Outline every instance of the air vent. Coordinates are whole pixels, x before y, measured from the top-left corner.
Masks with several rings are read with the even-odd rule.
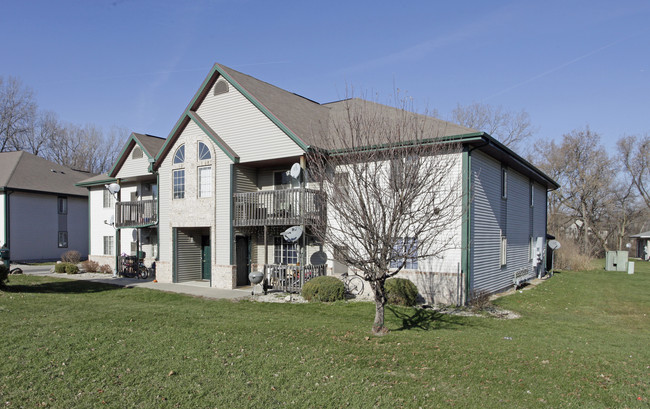
[[[214,96],[227,93],[229,90],[228,83],[224,80],[218,80],[214,87]]]

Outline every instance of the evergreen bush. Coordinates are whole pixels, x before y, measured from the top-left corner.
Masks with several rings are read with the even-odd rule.
[[[303,298],[309,301],[331,302],[345,299],[345,287],[342,281],[333,276],[319,276],[307,282],[303,285],[302,294]]]
[[[391,278],[385,282],[386,298],[387,296],[388,303],[397,305],[410,306],[416,305],[418,293],[418,290],[414,283],[407,279],[401,278]]]

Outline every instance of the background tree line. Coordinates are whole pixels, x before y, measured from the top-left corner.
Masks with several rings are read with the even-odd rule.
[[[80,125],[61,122],[54,112],[40,110],[34,96],[34,92],[28,87],[23,85],[19,79],[12,77],[4,78],[0,76],[0,152],[15,151],[22,150],[42,157],[73,169],[94,173],[103,173],[110,169],[127,135],[127,130],[114,127],[107,131],[93,124]]]

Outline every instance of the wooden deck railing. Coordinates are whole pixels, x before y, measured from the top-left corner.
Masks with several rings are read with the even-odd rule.
[[[153,225],[157,223],[157,200],[143,200],[141,201],[133,201],[117,202],[116,204],[115,227],[121,228],[128,227],[141,227]]]
[[[326,271],[327,265],[307,265],[303,267],[299,266],[291,265],[269,264],[264,266],[264,277],[267,281],[269,288],[287,292],[300,292],[304,283],[316,277],[326,275]]]
[[[320,222],[324,215],[324,204],[321,191],[309,189],[287,189],[285,190],[263,191],[244,193],[237,193],[233,195],[234,205],[234,218],[233,223],[235,227],[247,226],[282,225],[289,225],[305,223],[310,224]]]

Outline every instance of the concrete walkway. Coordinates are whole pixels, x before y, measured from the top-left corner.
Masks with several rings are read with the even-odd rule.
[[[74,274],[70,275],[53,273],[53,267],[50,265],[34,265],[12,264],[10,269],[21,268],[24,274],[55,277],[67,279],[82,280],[113,285],[128,288],[147,288],[157,290],[184,294],[214,299],[231,299],[246,298],[251,295],[252,287],[230,290],[213,288],[209,287],[209,282],[205,281],[192,281],[179,284],[164,283],[154,282],[152,279],[142,280],[135,278],[118,277],[114,278],[110,274],[94,273],[88,273]],[[256,290],[256,294],[261,292],[258,286]]]

